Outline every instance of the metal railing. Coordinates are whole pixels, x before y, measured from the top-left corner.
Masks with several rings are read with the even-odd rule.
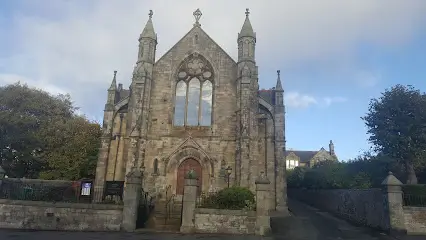
[[[80,203],[90,203],[96,199],[103,199],[100,201],[96,201],[96,203],[105,204],[122,204],[121,199],[105,198],[104,199],[103,192],[91,191],[90,196],[81,196],[81,185],[79,181],[65,181],[30,179],[15,179],[9,178],[3,180],[0,186],[0,199],[20,200],[31,201],[57,202]]]
[[[404,206],[424,207],[426,207],[426,192],[425,195],[409,194],[405,194],[404,192],[403,196]]]
[[[166,196],[165,212],[164,225],[166,225],[168,220],[171,219],[171,216],[174,210],[174,206],[175,194],[172,194],[171,191],[171,187],[169,184],[166,189]]]

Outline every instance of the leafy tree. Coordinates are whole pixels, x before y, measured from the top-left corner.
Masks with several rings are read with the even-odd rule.
[[[417,182],[415,167],[424,164],[424,160],[426,148],[426,95],[410,86],[397,85],[385,91],[379,99],[371,99],[369,106],[369,112],[362,118],[368,128],[368,133],[370,134],[369,141],[374,144],[375,150],[404,164],[407,175],[407,184],[416,184]]]
[[[40,173],[40,178],[47,179],[56,179],[77,180],[83,178],[94,178],[99,145],[99,139],[101,135],[101,129],[98,123],[89,121],[82,116],[77,116],[72,119],[49,126],[42,133],[44,140],[45,138],[44,152],[41,153],[42,158],[46,161],[47,165],[44,170]]]
[[[69,119],[73,116],[75,108],[73,106],[68,95],[53,96],[41,90],[28,87],[19,83],[0,87],[0,158],[2,166],[10,177],[23,177],[32,178],[37,177],[38,173],[45,165],[45,161],[40,158],[39,154],[42,149],[43,141],[38,135],[40,129],[59,120]]]
[[[10,177],[19,177],[73,180],[85,177],[94,177],[101,129],[98,123],[88,121],[85,117],[76,115],[74,106],[69,95],[63,95],[53,96],[47,92],[17,83],[0,88],[0,158],[2,166]]]

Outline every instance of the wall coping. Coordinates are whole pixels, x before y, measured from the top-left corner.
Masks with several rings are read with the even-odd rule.
[[[123,210],[123,205],[105,204],[80,203],[55,202],[34,201],[16,200],[4,199],[0,199],[0,204],[20,205],[27,206],[49,207],[58,208],[64,208],[85,209],[110,210]]]
[[[426,206],[424,207],[408,206],[403,206],[403,210],[407,210],[418,211],[426,211]]]
[[[196,208],[195,211],[196,214],[203,214],[222,215],[243,216],[254,217],[256,216],[256,211],[238,210],[220,209],[199,208]]]

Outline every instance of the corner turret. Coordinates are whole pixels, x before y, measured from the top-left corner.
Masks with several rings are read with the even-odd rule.
[[[156,48],[157,42],[157,35],[155,32],[152,21],[153,12],[151,9],[149,12],[149,18],[139,38],[139,46],[138,63],[141,62],[146,62],[154,64],[155,59]]]
[[[276,86],[274,90],[275,98],[275,105],[278,106],[284,106],[283,94],[284,92],[281,81],[280,76],[280,70],[277,70],[277,79]]]
[[[254,32],[250,21],[249,16],[250,13],[248,7],[245,12],[246,16],[244,23],[240,32],[238,35],[238,62],[245,61],[250,61],[255,62],[255,50],[256,36],[255,32]]]
[[[114,107],[116,101],[117,95],[117,86],[116,77],[117,71],[114,71],[114,74],[113,79],[110,86],[108,90],[107,101],[107,102],[105,106],[105,111],[111,111],[115,108]]]

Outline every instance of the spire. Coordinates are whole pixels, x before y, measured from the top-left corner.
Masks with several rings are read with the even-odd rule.
[[[283,91],[283,89],[280,77],[280,70],[277,70],[277,79],[276,88],[274,88],[278,91]]]
[[[246,17],[240,33],[239,32],[238,38],[245,37],[251,37],[255,38],[256,37],[252,27],[251,23],[249,19],[249,15],[250,13],[248,8],[247,8],[245,13],[246,15]]]
[[[154,30],[154,29],[152,21],[153,11],[151,10],[149,10],[149,18],[140,36],[139,40],[141,40],[141,38],[150,38],[156,40],[157,40],[157,36]]]
[[[117,87],[116,82],[116,77],[117,71],[114,71],[114,74],[112,82],[110,88],[107,90],[116,90]]]

